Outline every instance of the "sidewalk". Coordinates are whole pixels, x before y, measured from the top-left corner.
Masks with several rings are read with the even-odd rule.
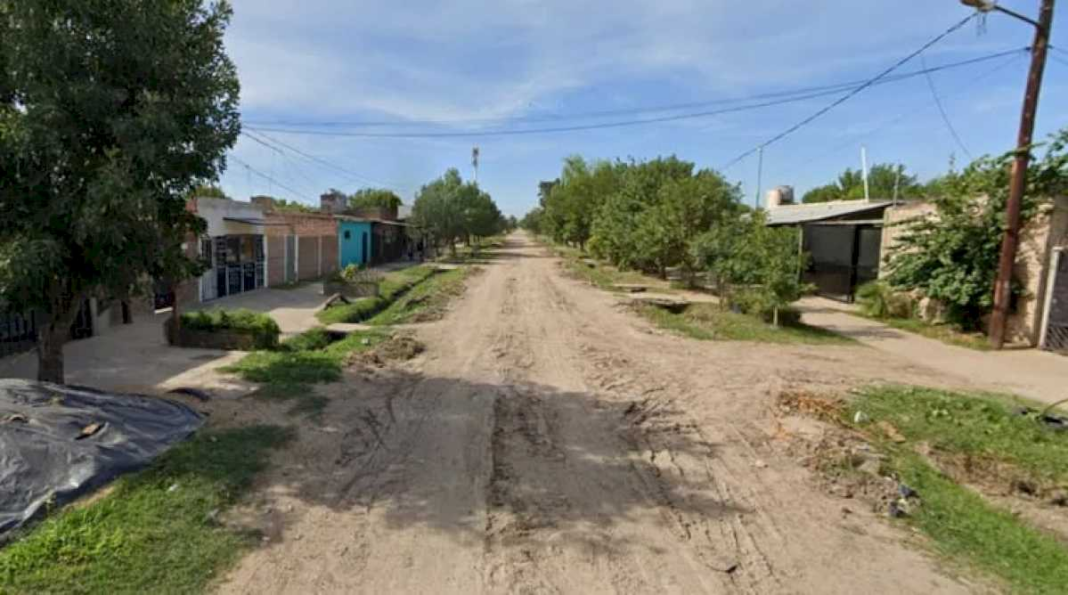
[[[824,328],[855,339],[878,350],[895,355],[916,365],[936,370],[950,376],[961,378],[991,391],[1012,393],[1046,403],[1051,403],[1068,398],[1068,358],[1035,349],[981,352],[945,344],[935,340],[892,328],[878,322],[850,314],[854,306],[822,298],[806,298],[797,304],[804,316],[805,323]]]
[[[217,397],[238,396],[248,393],[252,386],[232,375],[219,373],[218,368],[237,362],[245,353],[200,349],[173,348],[166,344],[163,333],[163,322],[170,314],[159,314],[151,319],[140,320],[130,325],[124,325],[106,334],[68,343],[64,347],[66,384],[87,386],[110,391],[160,395],[178,387],[193,387],[206,390]],[[37,354],[32,351],[0,360],[0,377],[35,379],[37,371]]]

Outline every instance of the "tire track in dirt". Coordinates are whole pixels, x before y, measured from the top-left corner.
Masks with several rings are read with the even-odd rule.
[[[348,371],[345,383],[328,388],[332,399],[321,428],[301,428],[298,444],[279,457],[264,486],[264,499],[276,510],[286,510],[277,538],[245,559],[222,586],[224,593],[751,593],[962,592],[961,584],[943,578],[923,556],[902,547],[892,530],[839,518],[836,504],[807,486],[805,470],[775,458],[760,423],[771,394],[785,386],[845,386],[864,375],[890,374],[892,367],[846,350],[697,343],[656,333],[602,292],[563,277],[553,259],[521,237],[512,236],[502,255],[469,283],[467,294],[443,320],[417,330],[428,351],[412,363],[379,371]]]

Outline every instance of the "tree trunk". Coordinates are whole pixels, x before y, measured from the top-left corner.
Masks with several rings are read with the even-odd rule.
[[[775,328],[779,328],[779,309],[780,308],[776,307],[773,310],[773,325]]]
[[[169,290],[174,296],[171,317],[169,343],[172,345],[177,345],[180,332],[181,325],[180,306],[178,296],[178,284],[173,282],[169,284]]]
[[[66,311],[52,314],[39,331],[37,347],[38,355],[38,381],[64,384],[65,376],[63,347],[69,338],[71,326],[79,311],[83,299],[79,297],[66,306]]]

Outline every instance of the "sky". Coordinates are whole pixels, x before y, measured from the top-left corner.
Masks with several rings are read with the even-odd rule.
[[[538,182],[558,177],[564,157],[577,154],[590,159],[650,159],[671,154],[722,173],[754,201],[758,183],[758,155],[724,166],[841,97],[847,91],[724,114],[724,108],[777,102],[766,95],[869,80],[969,15],[956,0],[704,0],[612,1],[456,0],[452,1],[232,0],[234,11],[225,46],[239,71],[244,134],[232,151],[221,185],[234,199],[263,194],[314,204],[328,188],[391,187],[409,205],[419,188],[453,166],[472,178],[471,149],[480,147],[479,183],[507,214],[521,216],[537,203]],[[995,12],[966,25],[896,71],[903,73],[1019,50],[1011,54],[872,87],[764,150],[761,188],[791,184],[798,193],[832,181],[843,168],[860,168],[862,145],[870,163],[895,162],[925,180],[980,155],[1004,153],[1015,143],[1029,59],[1023,49],[1033,42],[1032,26]],[[1068,26],[1063,7],[1053,26],[1053,45],[1038,115],[1036,139],[1068,126]],[[667,116],[686,116],[668,121],[594,129],[500,135],[496,132],[623,123]],[[1002,6],[1036,17],[1039,0],[1005,0]]]

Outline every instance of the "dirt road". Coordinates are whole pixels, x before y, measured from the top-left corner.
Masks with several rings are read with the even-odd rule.
[[[775,449],[772,401],[779,391],[792,387],[841,388],[880,378],[935,383],[931,374],[893,359],[875,362],[871,350],[857,346],[811,348],[698,342],[661,334],[615,303],[615,297],[562,276],[556,260],[518,234],[471,284],[466,294],[445,319],[418,330],[427,354],[396,369],[355,371],[331,389],[333,400],[321,426],[302,429],[296,445],[278,457],[259,501],[246,512],[270,537],[218,586],[224,593],[966,593],[970,586],[939,571],[932,559],[901,542],[904,534],[858,506],[846,514],[842,502],[817,491],[807,472]]]

